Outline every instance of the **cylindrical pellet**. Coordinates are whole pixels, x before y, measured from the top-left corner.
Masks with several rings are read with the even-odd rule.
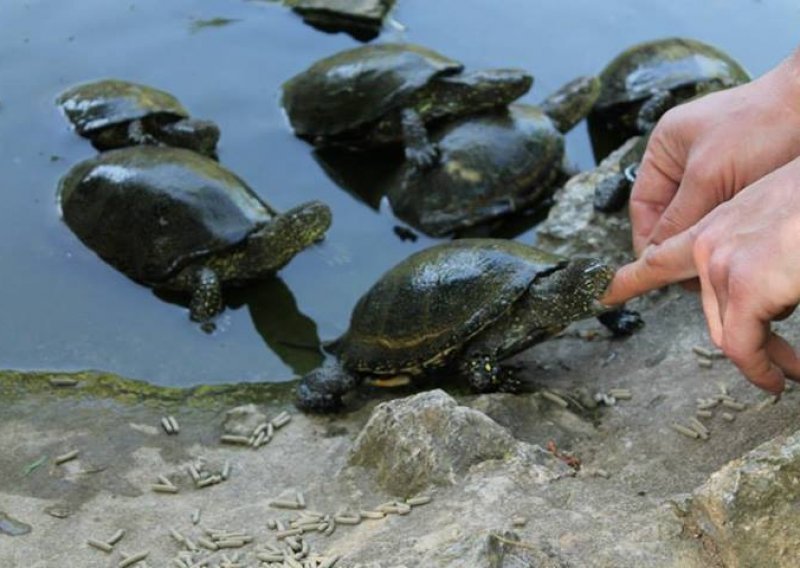
[[[360,516],[364,519],[381,519],[385,517],[385,513],[378,511],[364,510],[359,511]]]
[[[302,492],[297,492],[296,495],[296,501],[300,508],[305,508],[306,505],[305,498]]]
[[[231,466],[230,462],[226,460],[223,467],[221,474],[221,476],[223,480],[227,480],[230,475],[231,467]]]
[[[199,508],[194,510],[191,516],[191,520],[192,524],[196,525],[198,524],[200,520],[201,511]]]
[[[406,504],[407,504],[413,507],[414,506],[424,505],[432,501],[432,497],[425,495],[423,496],[419,496],[412,498],[406,500]]]
[[[355,525],[360,524],[361,520],[360,516],[338,515],[334,517],[334,521],[338,524],[347,525]]]
[[[145,559],[149,555],[149,551],[145,551],[129,556],[118,564],[118,568],[126,568],[135,564]]]
[[[197,544],[206,549],[214,551],[218,549],[218,547],[216,543],[204,537],[197,538]]]
[[[554,403],[563,408],[567,408],[569,405],[568,401],[556,394],[550,391],[546,390],[542,390],[541,393],[542,397]]]
[[[56,457],[55,460],[55,464],[58,465],[65,463],[78,457],[79,453],[79,450],[73,450],[69,452]]]
[[[709,431],[697,418],[691,417],[689,421],[691,427],[700,434],[701,437],[708,437]]]
[[[746,409],[746,405],[742,403],[737,402],[728,400],[723,400],[722,405],[728,408],[733,409],[739,411]]]
[[[697,358],[697,363],[700,368],[703,368],[708,369],[713,367],[713,360],[701,357],[700,357]]]
[[[228,444],[249,445],[249,437],[245,436],[231,435],[222,435],[220,438],[220,442]]]
[[[696,412],[696,416],[702,418],[709,418],[713,417],[713,412],[709,410],[697,410]]]
[[[183,535],[173,528],[169,529],[170,534],[174,540],[180,544],[184,544],[185,542],[185,538]]]
[[[281,428],[291,420],[291,416],[288,412],[284,411],[274,418],[271,422],[276,429]]]
[[[178,434],[180,431],[180,427],[175,417],[171,415],[167,417],[170,424],[172,428],[174,434]]]
[[[269,506],[277,508],[289,509],[293,509],[295,510],[303,508],[300,504],[295,501],[283,500],[273,500],[269,502]]]
[[[287,529],[279,531],[275,534],[277,539],[282,539],[287,537],[299,535],[303,533],[302,529],[295,528],[293,529]]]
[[[113,546],[114,545],[122,539],[125,533],[125,531],[121,529],[119,529],[106,541]]]
[[[113,552],[113,546],[106,542],[101,541],[94,539],[88,539],[87,544],[99,550],[106,552]]]
[[[670,425],[674,430],[688,437],[694,438],[696,439],[700,437],[700,434],[694,430],[679,424],[674,423]]]
[[[162,417],[161,419],[161,423],[162,427],[167,434],[173,434],[174,432],[172,425],[168,418],[169,417]]]
[[[151,484],[151,490],[158,493],[164,493],[175,494],[179,492],[178,488],[173,485],[155,484]]]
[[[735,415],[731,414],[732,413],[723,412],[721,415],[723,419],[729,422],[731,422],[735,420]]]
[[[328,557],[327,559],[320,564],[319,564],[318,568],[333,568],[340,558],[340,556],[336,555],[334,556]]]
[[[198,487],[206,487],[220,482],[222,478],[218,475],[212,475],[207,478],[203,479],[199,482],[197,484]]]

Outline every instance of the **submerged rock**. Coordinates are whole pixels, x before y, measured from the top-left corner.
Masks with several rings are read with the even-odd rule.
[[[333,33],[343,31],[361,41],[369,41],[378,35],[382,27],[384,18],[394,5],[395,0],[286,0],[287,4],[296,12],[301,15],[306,23],[320,30]]]
[[[703,550],[724,566],[749,567],[795,567],[800,565],[800,515],[797,508],[800,501],[800,430],[789,436],[778,437],[760,446],[738,459],[732,461],[715,473],[694,494],[687,523],[691,531],[703,541]]]
[[[481,412],[460,405],[451,397],[439,389],[378,405],[356,440],[348,460],[349,465],[374,469],[377,483],[389,492],[398,495],[411,495],[432,485],[453,485],[474,466],[490,460],[524,461],[528,478],[546,482],[572,473],[570,469],[539,448],[516,440],[508,431]]]

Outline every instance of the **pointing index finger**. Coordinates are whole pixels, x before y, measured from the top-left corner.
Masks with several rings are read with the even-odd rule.
[[[693,256],[693,248],[694,238],[691,231],[685,231],[666,240],[661,244],[648,246],[637,260],[620,268],[615,275],[602,301],[604,304],[611,305],[619,304],[644,293],[670,284],[696,277],[697,273]]]

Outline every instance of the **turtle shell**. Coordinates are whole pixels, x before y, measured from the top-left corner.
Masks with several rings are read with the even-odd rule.
[[[433,132],[431,138],[441,153],[437,166],[424,171],[416,171],[412,165],[404,164],[400,174],[387,193],[395,215],[431,236],[441,236],[478,224],[484,223],[534,204],[553,188],[560,173],[564,152],[564,138],[540,108],[527,105],[511,105],[507,111],[466,118],[449,123]]]
[[[380,374],[403,372],[413,373],[445,363],[448,357],[477,333],[502,317],[538,276],[548,273],[562,264],[563,259],[525,245],[503,239],[462,239],[437,245],[414,254],[391,269],[359,300],[352,314],[350,328],[334,345],[333,349],[344,366],[350,370]]]
[[[421,88],[436,76],[459,73],[463,65],[422,46],[407,44],[381,44],[364,46],[344,51],[316,62],[308,69],[283,84],[282,102],[295,133],[300,137],[334,135],[351,131],[379,119],[390,111],[401,107]]]
[[[717,82],[724,86],[731,86],[749,81],[749,75],[739,63],[717,48],[695,40],[683,38],[668,38],[634,45],[617,56],[605,67],[600,76],[602,88],[595,108],[604,108],[618,104],[638,101],[650,97],[653,91],[672,90],[698,83]]]
[[[189,113],[174,96],[166,92],[147,86],[129,82],[109,79],[76,86],[64,92],[58,97],[57,102],[81,136],[103,128],[157,114],[168,115],[181,118],[189,117]]]
[[[59,202],[64,221],[80,240],[107,262],[135,280],[155,284],[166,280],[178,270],[194,259],[224,250],[241,242],[252,232],[275,216],[275,212],[256,195],[240,178],[214,161],[189,150],[166,147],[137,146],[106,152],[76,165],[62,178],[59,188]]]

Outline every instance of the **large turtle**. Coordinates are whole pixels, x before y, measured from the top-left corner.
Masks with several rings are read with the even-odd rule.
[[[749,81],[750,76],[741,65],[728,55],[715,47],[692,39],[682,38],[668,38],[637,44],[627,49],[614,58],[600,74],[602,90],[588,121],[595,155],[597,162],[632,136],[647,132],[667,109],[700,94],[731,87]]]
[[[599,81],[593,77],[582,77],[569,83],[545,100],[541,107],[517,104],[488,113],[457,119],[433,130],[431,140],[439,148],[440,160],[435,166],[422,171],[409,163],[404,164],[387,194],[395,215],[430,236],[442,236],[494,220],[511,213],[528,209],[549,195],[563,177],[564,143],[562,133],[568,131],[590,111],[599,92]]]
[[[430,166],[436,159],[436,151],[427,138],[426,125],[439,119],[470,114],[490,108],[504,106],[527,92],[532,84],[532,77],[522,70],[501,69],[462,73],[464,65],[427,48],[410,44],[379,44],[350,49],[321,60],[283,84],[282,102],[295,134],[318,146],[335,145],[365,147],[403,141],[407,157],[421,167]]]
[[[160,289],[191,293],[190,315],[193,320],[207,322],[222,310],[221,285],[235,285],[270,275],[288,263],[296,254],[322,238],[331,221],[330,209],[320,202],[308,202],[280,215],[256,195],[244,181],[214,161],[189,150],[165,147],[139,146],[106,152],[76,165],[62,178],[59,187],[59,203],[64,220],[79,239],[107,262],[136,281]]]
[[[611,279],[613,271],[597,259],[568,260],[513,241],[498,239],[462,239],[437,245],[413,254],[383,275],[358,302],[353,311],[349,329],[329,347],[339,360],[307,374],[297,387],[297,405],[304,410],[325,411],[339,408],[343,394],[352,389],[365,377],[384,379],[403,377],[414,378],[446,371],[465,376],[475,391],[515,390],[518,386],[509,367],[501,367],[501,361],[558,332],[572,321],[609,311],[599,301]],[[629,333],[641,322],[629,312],[621,311],[605,323],[618,333]]]
[[[220,136],[219,128],[212,121],[189,118],[189,113],[172,94],[148,86],[119,80],[107,79],[79,85],[64,92],[57,98],[57,103],[80,135],[90,139],[94,147],[101,151],[139,144],[164,145],[188,148],[211,157],[216,156],[216,145]]]

